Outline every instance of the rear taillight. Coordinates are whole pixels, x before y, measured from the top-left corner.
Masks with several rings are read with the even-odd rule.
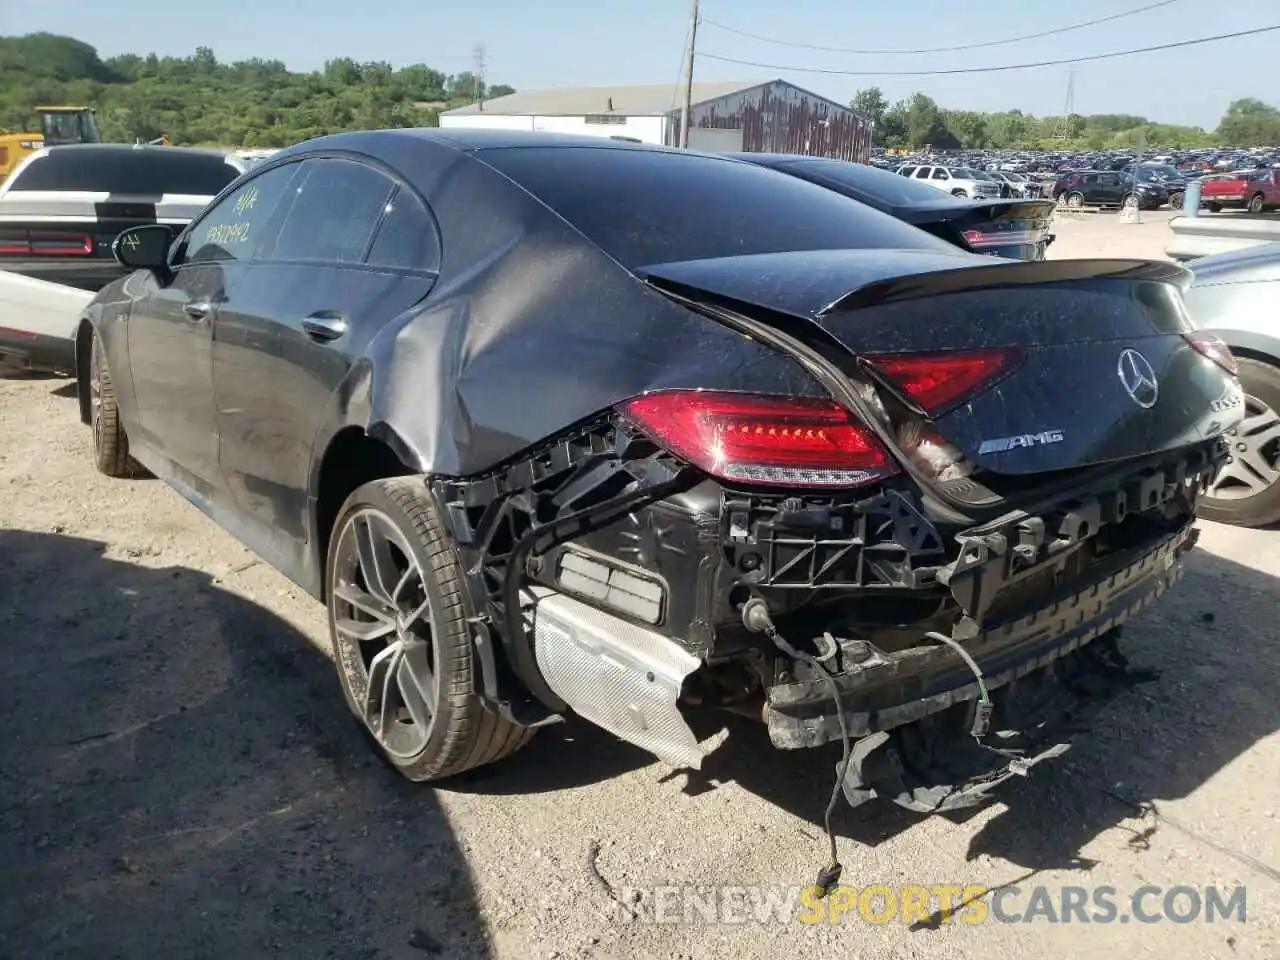
[[[869,483],[897,473],[899,468],[873,434],[844,408],[829,400],[692,391],[672,391],[649,394],[626,402],[619,408],[624,416],[670,452],[719,479],[735,483],[798,487],[849,487]]]
[[[1219,338],[1211,334],[1196,332],[1189,334],[1185,334],[1184,338],[1200,353],[1234,376],[1238,376],[1239,370],[1236,359],[1227,344]]]
[[[907,399],[932,416],[939,415],[1009,372],[1022,357],[1022,352],[1014,347],[979,351],[864,357],[872,367],[902,392]]]
[[[88,256],[93,254],[94,247],[92,238],[86,235],[21,231],[7,231],[0,234],[0,256]]]

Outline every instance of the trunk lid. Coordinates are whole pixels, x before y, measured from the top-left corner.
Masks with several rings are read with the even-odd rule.
[[[639,271],[643,278],[680,296],[719,305],[820,340],[839,353],[847,376],[867,380],[871,374],[853,358],[1009,349],[1017,357],[997,378],[931,418],[941,436],[984,470],[1009,475],[1048,473],[1149,455],[1208,439],[1238,423],[1243,407],[1237,380],[1202,354],[1183,336],[1193,331],[1181,299],[1191,273],[1175,264],[1130,260],[1004,261],[962,253],[869,250],[784,253],[656,265]]]

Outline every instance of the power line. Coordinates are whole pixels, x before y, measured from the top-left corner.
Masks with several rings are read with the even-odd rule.
[[[702,17],[702,23],[739,36],[777,45],[818,51],[870,55],[897,55],[953,52],[998,46],[1070,32],[1128,17],[1171,5],[1181,0],[1161,0],[1138,8],[1083,22],[1034,33],[1003,39],[986,41],[956,46],[933,48],[899,49],[895,50],[887,49],[876,50],[825,46],[782,40],[741,30],[708,18]]]
[[[1230,39],[1256,35],[1280,30],[1280,24],[1231,33],[1127,50],[1080,57],[987,67],[959,68],[935,70],[903,71],[884,70],[880,71],[855,71],[817,68],[759,62],[726,57],[698,50],[698,56],[731,64],[785,72],[861,77],[909,77],[990,73],[1083,63],[1193,46]]]

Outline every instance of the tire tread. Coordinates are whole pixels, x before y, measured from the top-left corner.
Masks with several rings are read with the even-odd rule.
[[[395,766],[408,778],[419,781],[445,778],[504,758],[524,746],[536,731],[511,723],[485,704],[475,687],[472,640],[466,628],[460,558],[420,477],[397,477],[373,482],[355,491],[342,512],[344,516],[367,488],[375,486],[402,511],[413,529],[404,531],[417,539],[429,563],[427,574],[435,579],[442,608],[433,611],[436,628],[436,669],[442,676],[441,697],[448,702],[446,727],[439,748],[416,760]]]

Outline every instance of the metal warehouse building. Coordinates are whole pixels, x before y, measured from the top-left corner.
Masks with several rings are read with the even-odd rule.
[[[871,125],[845,106],[780,80],[765,81],[705,82],[693,84],[689,139],[690,148],[716,152],[744,151],[803,154],[866,162],[870,149]],[[570,88],[518,93],[442,113],[439,124],[445,128],[515,129],[631,138],[655,144],[678,145],[681,107],[672,85],[639,86]]]

